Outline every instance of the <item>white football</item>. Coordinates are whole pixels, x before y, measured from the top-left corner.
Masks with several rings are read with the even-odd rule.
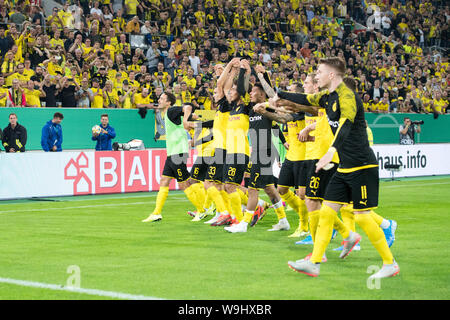
[[[96,134],[100,134],[101,130],[101,127],[98,125],[96,125],[92,127],[92,133]]]

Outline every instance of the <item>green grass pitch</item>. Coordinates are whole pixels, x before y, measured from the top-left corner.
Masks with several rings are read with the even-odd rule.
[[[140,222],[152,211],[157,193],[54,198],[55,202],[39,201],[0,201],[0,299],[114,299],[109,297],[5,283],[4,278],[65,286],[71,274],[67,272],[70,265],[79,267],[81,288],[93,289],[168,299],[385,299],[450,299],[448,268],[450,261],[449,249],[450,177],[446,177],[406,179],[399,181],[381,181],[379,215],[398,221],[397,237],[392,250],[401,270],[399,276],[381,281],[378,287],[368,286],[368,266],[381,266],[380,258],[364,234],[361,244],[362,251],[351,253],[347,260],[340,260],[337,252],[330,250],[340,245],[340,235],[332,241],[327,251],[328,263],[322,264],[320,277],[313,278],[291,271],[286,262],[302,258],[312,250],[312,246],[298,246],[293,243],[297,240],[287,237],[297,225],[297,216],[292,210],[287,213],[292,230],[288,232],[266,232],[277,220],[272,208],[264,219],[244,234],[229,234],[220,227],[210,227],[201,222],[193,223],[185,212],[192,207],[182,192],[170,192],[163,211],[163,220],[152,224]]]

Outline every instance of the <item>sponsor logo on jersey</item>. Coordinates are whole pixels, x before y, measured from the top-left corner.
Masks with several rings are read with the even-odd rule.
[[[258,116],[249,117],[249,121],[251,122],[256,121],[261,121],[262,119],[262,115],[258,115]]]
[[[331,121],[328,117],[328,122],[330,126],[334,128],[338,128],[339,126],[339,121]]]

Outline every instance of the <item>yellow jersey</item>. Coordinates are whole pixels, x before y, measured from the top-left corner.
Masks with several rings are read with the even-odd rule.
[[[226,136],[228,120],[230,111],[228,103],[225,96],[218,101],[218,109],[215,114],[213,125],[213,145],[215,149],[221,149],[226,150],[227,145],[226,144]]]
[[[94,97],[93,101],[91,105],[91,108],[103,108],[103,92],[101,88],[94,88],[92,87],[91,89],[94,95]]]
[[[24,91],[25,96],[27,105],[32,105],[36,107],[41,107],[40,96],[41,93],[40,90],[31,90],[27,88],[25,88]]]
[[[226,135],[226,146],[227,154],[244,154],[249,156],[250,149],[248,136],[249,124],[249,108],[243,104],[232,106],[229,116],[227,124]]]
[[[319,108],[317,117],[305,117],[306,126],[315,122],[316,124],[315,130],[314,130],[309,134],[315,137],[315,140],[306,142],[306,149],[305,160],[317,160],[323,157],[328,150],[331,146],[334,138],[332,131],[328,122],[328,119],[325,108]],[[339,158],[337,152],[333,156],[332,162],[339,163]]]
[[[135,105],[142,104],[149,104],[154,101],[151,98],[150,94],[145,97],[142,96],[142,93],[138,93],[140,94],[135,94],[134,98],[135,100]]]
[[[6,107],[6,103],[8,96],[8,88],[4,86],[2,87],[0,87],[0,107]]]
[[[214,152],[215,148],[214,149],[213,138],[212,129],[203,127],[200,132],[195,132],[194,137],[195,141],[194,142],[195,147],[196,145],[197,152],[197,156],[200,157],[210,157],[214,156]],[[202,140],[204,140],[203,144]]]
[[[298,135],[305,127],[305,117],[299,113],[294,115],[294,120],[287,123],[287,135],[286,139],[289,145],[289,148],[286,154],[286,158],[290,161],[301,161],[305,160],[306,144],[298,140]]]

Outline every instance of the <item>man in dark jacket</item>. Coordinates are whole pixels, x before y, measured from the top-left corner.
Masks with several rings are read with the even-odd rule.
[[[53,117],[53,119],[47,122],[42,129],[41,144],[44,151],[49,152],[53,152],[62,151],[62,142],[63,140],[61,123],[63,119],[63,114],[56,112]]]
[[[97,141],[95,149],[97,151],[101,151],[112,150],[112,145],[111,141],[116,135],[114,128],[109,125],[109,119],[108,114],[102,114],[101,117],[101,125],[100,123],[101,132],[99,133],[93,133],[92,139],[93,141]]]
[[[21,125],[17,122],[17,116],[15,113],[11,113],[9,117],[9,124],[3,131],[2,140],[2,144],[6,152],[25,152],[25,147],[27,140],[27,132],[26,128]]]

